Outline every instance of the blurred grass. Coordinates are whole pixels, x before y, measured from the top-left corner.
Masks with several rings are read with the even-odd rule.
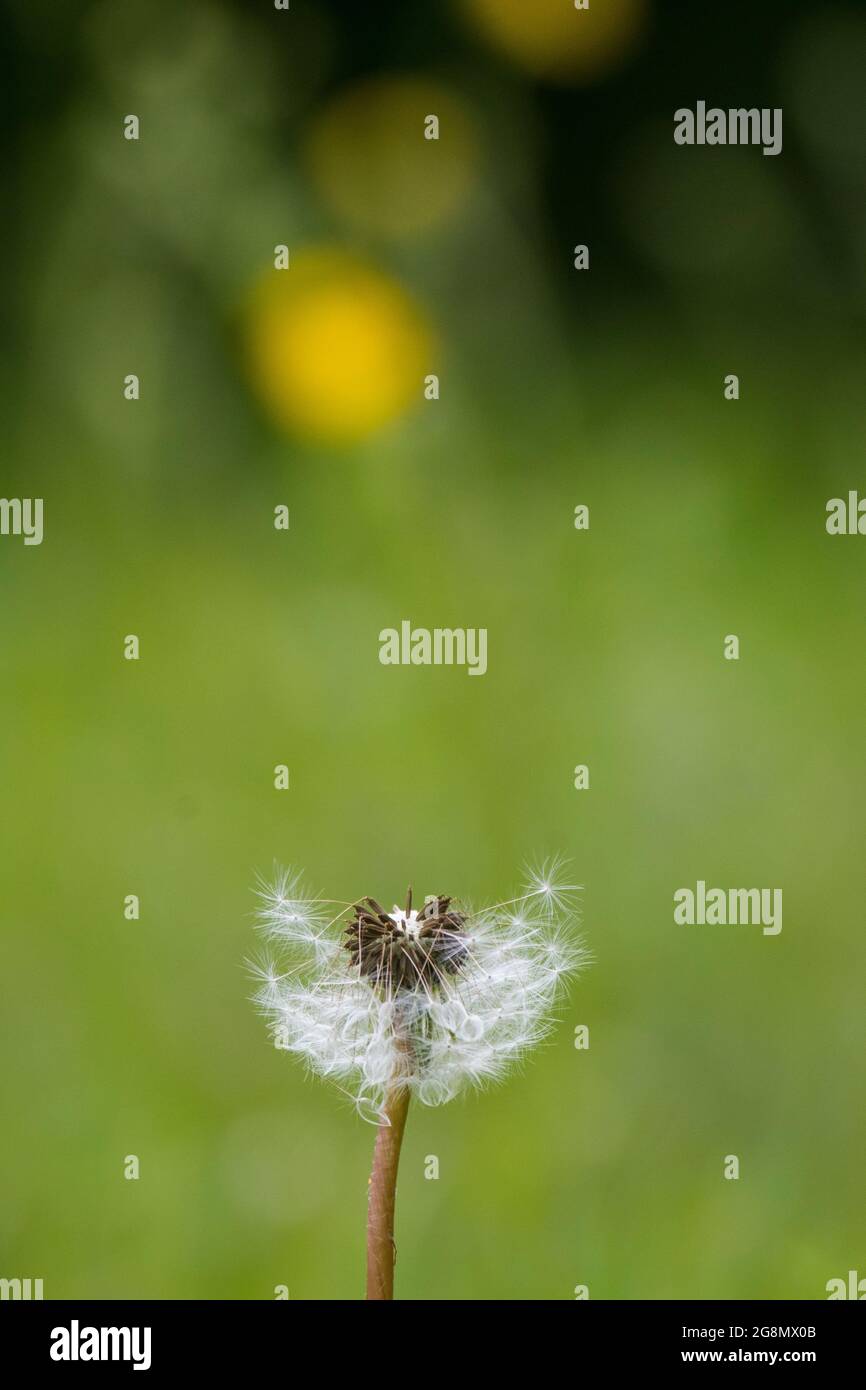
[[[404,439],[406,479],[384,510],[362,483],[366,458],[301,468],[287,450],[280,484],[250,473],[233,498],[213,488],[195,499],[117,485],[106,471],[83,492],[50,490],[43,549],[4,549],[5,954],[11,1016],[5,1086],[3,1265],[42,1273],[50,1296],[266,1297],[282,1281],[299,1297],[353,1297],[360,1289],[364,1196],[372,1132],[330,1091],[271,1049],[248,1003],[241,960],[253,947],[251,881],[275,859],[302,864],[327,894],[396,894],[405,882],[480,898],[511,888],[526,854],[564,850],[585,886],[585,926],[598,963],[573,992],[552,1043],[502,1091],[411,1118],[400,1195],[400,1290],[404,1297],[565,1297],[582,1281],[595,1297],[820,1296],[827,1278],[856,1258],[863,1069],[861,981],[863,758],[858,739],[864,671],[857,544],[822,534],[822,487],[771,504],[765,474],[744,471],[750,431],[744,417],[734,469],[676,475],[668,457],[524,477],[501,473],[494,494],[478,483],[496,460],[476,454],[435,474]],[[785,928],[776,940],[749,929],[676,931],[670,894],[696,880],[784,886]],[[381,668],[377,632],[407,615],[418,623],[488,626],[490,673]],[[573,499],[591,502],[590,532],[570,530]],[[271,504],[292,502],[292,531],[271,530]],[[739,1185],[721,1182],[722,1157],[734,1151],[743,1163]],[[740,665],[721,661],[724,632],[741,634]],[[291,791],[274,792],[270,770],[280,760],[291,766]],[[121,661],[121,638],[141,635],[141,663]],[[572,791],[571,767],[589,762],[591,791]],[[142,921],[123,921],[122,898],[141,894]],[[141,1156],[141,1181],[123,1181],[125,1154]],[[571,1047],[576,1022],[590,1024],[589,1052]],[[426,1154],[440,1156],[440,1181],[423,1180]],[[425,532],[443,563],[426,563]]]
[[[0,545],[0,765],[3,771],[4,1142],[0,1147],[2,1273],[44,1278],[47,1297],[269,1298],[281,1282],[298,1298],[357,1298],[362,1288],[364,1210],[372,1134],[337,1094],[273,1050],[247,999],[255,872],[292,861],[328,896],[444,891],[483,901],[516,887],[526,857],[563,851],[583,884],[585,931],[597,963],[571,993],[555,1035],[516,1079],[492,1093],[410,1116],[400,1185],[398,1291],[402,1298],[567,1298],[584,1282],[594,1297],[813,1298],[862,1257],[863,1048],[864,586],[858,541],[825,536],[824,502],[854,486],[863,428],[861,337],[820,274],[736,296],[739,270],[697,237],[686,274],[646,250],[662,279],[633,302],[600,254],[583,302],[567,255],[551,255],[532,178],[514,214],[507,154],[493,142],[458,222],[419,246],[362,248],[423,299],[442,340],[442,397],[343,453],[277,436],[259,415],[241,367],[241,305],[275,242],[339,237],[279,142],[278,86],[244,96],[240,75],[267,69],[237,17],[172,58],[172,121],[212,106],[214,89],[229,91],[192,192],[184,171],[205,138],[194,124],[184,159],[110,146],[98,83],[59,130],[39,134],[27,180],[27,227],[59,217],[54,243],[23,248],[25,347],[3,392],[13,438],[4,494],[46,497],[44,546]],[[672,892],[697,880],[784,888],[784,931],[673,927]],[[488,627],[489,674],[380,666],[377,633],[407,616],[417,625]],[[141,91],[162,91],[165,37],[140,65]],[[759,206],[777,178],[760,163],[742,183]],[[612,153],[611,206],[621,197],[629,150]],[[122,374],[142,370],[142,401],[122,402]],[[720,385],[730,369],[741,373],[742,400],[725,404]],[[725,633],[741,635],[741,662],[722,661]],[[509,90],[477,97],[481,126]],[[141,895],[141,922],[123,920],[125,894]],[[575,763],[590,764],[591,790],[572,790]],[[139,664],[121,658],[127,632],[141,637]],[[740,1182],[721,1179],[725,1154],[740,1155]],[[590,504],[590,531],[572,530],[576,503]],[[291,791],[272,788],[276,762],[291,767]],[[278,502],[291,506],[290,532],[271,528]],[[590,1025],[590,1050],[572,1048],[575,1024]],[[123,1180],[128,1153],[140,1156],[141,1180]],[[424,1180],[425,1155],[440,1157],[440,1180]]]

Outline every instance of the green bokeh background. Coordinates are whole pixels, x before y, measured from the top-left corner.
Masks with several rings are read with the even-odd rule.
[[[255,873],[292,862],[328,897],[440,892],[496,901],[518,887],[525,860],[557,851],[570,857],[595,965],[571,990],[552,1038],[506,1086],[410,1117],[398,1194],[398,1296],[408,1299],[569,1299],[585,1283],[592,1298],[823,1298],[827,1280],[866,1267],[864,1235],[864,572],[866,540],[825,534],[826,499],[863,489],[866,173],[863,6],[730,5],[713,18],[657,5],[638,49],[596,84],[577,88],[538,81],[483,46],[455,10],[389,6],[376,32],[362,32],[355,6],[294,6],[289,20],[264,6],[72,5],[22,2],[6,5],[19,84],[6,100],[18,216],[5,230],[4,271],[15,288],[3,361],[3,495],[45,497],[44,545],[0,539],[3,1025],[0,1275],[44,1278],[46,1298],[270,1298],[280,1283],[297,1299],[361,1296],[366,1185],[373,1134],[338,1093],[272,1047],[248,1000]],[[238,306],[277,242],[344,244],[406,285],[437,328],[443,395],[356,446],[336,451],[276,431],[239,367]],[[363,238],[320,205],[298,149],[315,110],[363,73],[430,72],[464,100],[480,139],[471,195],[445,225],[409,239]],[[694,101],[785,106],[785,154],[674,149],[669,117]],[[489,629],[489,673],[380,666],[377,633],[400,622]],[[784,929],[674,927],[672,893],[696,882],[784,889]],[[147,138],[131,150],[117,133],[123,113],[142,109]],[[571,246],[591,243],[591,273],[572,270]],[[142,401],[124,403],[119,382],[141,372]],[[141,895],[141,921],[123,920],[125,894]],[[141,661],[121,659],[128,632],[141,636]],[[725,634],[741,637],[740,662],[722,660]],[[741,401],[723,400],[723,377],[740,374]],[[574,764],[590,765],[591,790],[573,790]],[[291,506],[289,533],[271,527],[276,504]],[[291,790],[273,790],[273,765],[286,762]],[[590,531],[573,530],[576,504],[590,505]],[[740,1181],[723,1180],[726,1154],[740,1156]],[[125,1155],[140,1156],[140,1181],[123,1179]],[[589,1025],[589,1050],[574,1050],[575,1025]]]

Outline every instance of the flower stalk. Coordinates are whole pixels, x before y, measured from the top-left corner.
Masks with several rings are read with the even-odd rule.
[[[396,1190],[399,1160],[410,1100],[410,1091],[405,1084],[396,1083],[389,1087],[376,1137],[372,1170],[369,1183],[367,1226],[367,1272],[366,1301],[392,1300],[396,1257],[396,1244],[394,1235]]]

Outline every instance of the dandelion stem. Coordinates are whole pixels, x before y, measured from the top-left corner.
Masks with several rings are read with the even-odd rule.
[[[372,1169],[369,1185],[367,1231],[367,1300],[392,1300],[396,1251],[394,1236],[396,1185],[399,1159],[410,1099],[410,1088],[398,1081],[390,1087],[386,1097],[380,1125],[377,1132]]]

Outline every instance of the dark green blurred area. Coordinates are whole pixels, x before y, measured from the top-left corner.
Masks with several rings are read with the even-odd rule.
[[[255,873],[294,863],[326,897],[445,892],[484,902],[516,891],[526,859],[561,851],[584,887],[582,924],[596,964],[572,989],[553,1039],[499,1090],[410,1116],[398,1198],[398,1296],[408,1299],[568,1299],[584,1283],[593,1298],[824,1298],[826,1281],[864,1267],[864,652],[865,540],[825,534],[825,502],[866,484],[864,462],[865,7],[735,4],[699,20],[686,5],[655,6],[635,48],[593,84],[546,83],[495,53],[455,9],[385,6],[381,26],[363,31],[354,6],[78,5],[7,3],[11,60],[5,112],[16,213],[3,234],[10,293],[2,388],[3,496],[45,497],[45,543],[0,537],[3,1032],[0,1276],[44,1278],[46,1298],[270,1298],[279,1283],[298,1299],[361,1296],[366,1185],[373,1135],[338,1093],[274,1049],[248,1001]],[[243,368],[247,295],[280,243],[343,246],[406,287],[436,333],[443,395],[342,450],[276,428]],[[428,76],[459,100],[475,135],[465,192],[446,218],[405,236],[342,221],[311,178],[304,141],[319,112],[362,76]],[[784,107],[785,151],[676,149],[672,110],[698,101]],[[489,673],[380,666],[378,632],[403,620],[489,629]],[[784,889],[784,929],[674,927],[672,893],[696,882]],[[139,145],[120,137],[125,112],[142,111]],[[591,272],[573,271],[572,246],[590,243]],[[142,400],[123,401],[122,377],[141,373]],[[140,635],[141,661],[122,660],[124,634]],[[741,661],[722,660],[725,634],[740,635]],[[290,791],[273,790],[274,764],[289,764]],[[575,764],[590,765],[591,790],[573,790]],[[291,507],[290,532],[272,529],[277,503]],[[123,920],[128,893],[141,895],[141,921]],[[572,529],[576,504],[590,505],[590,531]],[[722,1179],[726,1154],[740,1156],[740,1181]],[[727,373],[740,375],[741,400],[723,399]],[[139,1155],[140,1181],[123,1179],[125,1155]],[[590,1026],[589,1051],[572,1046],[579,1023]]]

